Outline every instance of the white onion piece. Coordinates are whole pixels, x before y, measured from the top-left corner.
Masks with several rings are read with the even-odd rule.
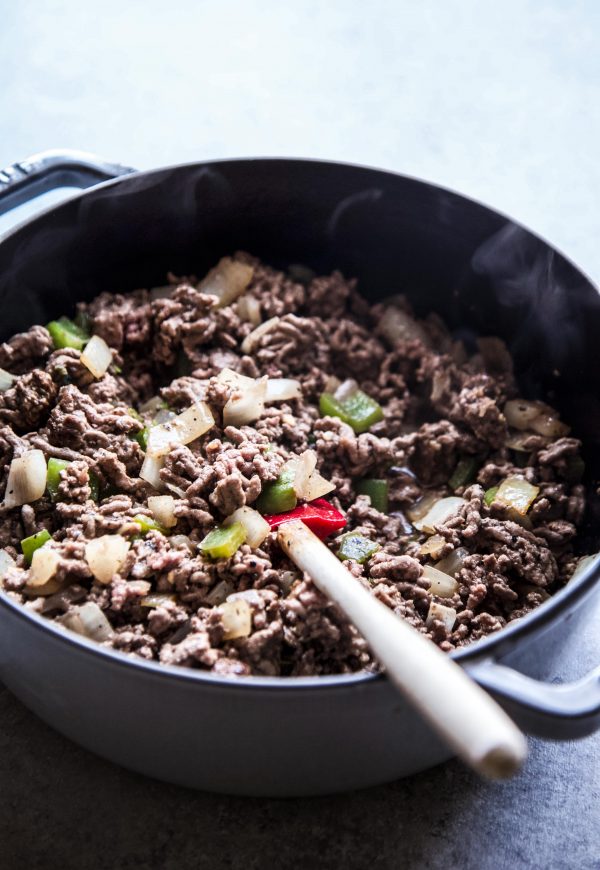
[[[247,506],[236,509],[224,522],[224,526],[228,526],[236,522],[241,522],[246,531],[246,543],[254,548],[259,547],[270,533],[270,526],[259,512]]]
[[[234,587],[227,581],[221,579],[205,597],[205,601],[211,606],[217,606],[223,603],[231,593]]]
[[[435,503],[422,518],[413,522],[413,524],[418,530],[431,534],[435,532],[435,527],[444,523],[447,519],[458,511],[462,506],[467,504],[466,499],[454,496],[437,500]]]
[[[162,495],[160,496],[150,496],[148,499],[148,506],[157,521],[166,528],[171,528],[175,526],[177,522],[174,511],[175,501],[173,497],[169,495]]]
[[[114,633],[109,621],[98,605],[94,602],[87,602],[78,608],[78,615],[83,625],[86,636],[99,642],[111,639]]]
[[[17,376],[11,374],[4,369],[0,368],[0,392],[4,392],[9,389],[17,378]]]
[[[221,605],[220,609],[222,616],[222,623],[224,631],[224,640],[231,640],[242,637],[246,637],[250,635],[252,627],[252,613],[251,608],[246,600],[239,600],[227,601]]]
[[[223,368],[217,376],[217,381],[226,384],[234,390],[243,390],[251,387],[256,383],[255,379],[241,374],[228,368]]]
[[[224,425],[240,426],[258,420],[264,412],[267,383],[267,377],[251,381],[252,385],[240,389],[236,389],[223,408],[223,419]]]
[[[158,457],[163,456],[176,447],[190,443],[198,438],[214,426],[214,419],[208,405],[202,401],[198,401],[168,422],[154,426],[150,429],[148,437],[147,455]]]
[[[112,352],[110,348],[100,336],[94,335],[86,345],[80,357],[81,363],[86,366],[95,378],[101,378],[106,372],[112,361]]]
[[[249,322],[254,326],[258,326],[261,322],[261,310],[259,300],[248,294],[244,294],[238,299],[237,306],[238,316],[243,320]]]
[[[236,261],[229,257],[223,257],[215,267],[209,271],[205,278],[198,285],[198,290],[204,293],[217,296],[220,308],[229,305],[243,293],[251,282],[254,271],[252,266]]]
[[[434,620],[441,621],[444,625],[449,634],[452,630],[456,621],[457,611],[453,608],[448,607],[435,602],[431,602],[426,620],[426,626],[430,627]]]
[[[426,515],[433,505],[437,503],[440,499],[440,493],[427,493],[419,499],[410,507],[406,510],[406,514],[412,523],[423,518]]]
[[[160,476],[160,471],[164,464],[164,457],[154,457],[146,453],[140,472],[140,478],[144,480],[148,483],[155,489],[160,490],[163,486],[163,482]]]
[[[178,547],[185,547],[191,552],[195,552],[195,547],[193,543],[190,538],[186,535],[181,534],[178,534],[170,536],[169,541],[171,548]]]
[[[227,600],[228,602],[242,600],[246,601],[250,605],[260,606],[263,601],[259,592],[253,588],[236,592],[228,596]]]
[[[302,398],[301,386],[299,380],[284,378],[269,378],[267,382],[266,396],[265,401],[268,403],[298,399]]]
[[[34,449],[12,460],[9,470],[4,502],[5,507],[10,508],[33,502],[42,497],[45,491],[47,470],[45,457],[41,450]]]
[[[114,632],[107,618],[99,606],[94,602],[88,602],[75,608],[60,619],[61,623],[74,632],[100,643],[109,640],[113,637]]]
[[[444,598],[451,598],[458,590],[459,586],[457,581],[452,577],[432,566],[428,565],[424,567],[424,575],[430,582],[429,590],[431,594]]]
[[[34,551],[26,585],[29,589],[44,586],[54,575],[60,562],[60,557],[57,551],[43,546]]]
[[[130,548],[130,542],[118,535],[104,535],[88,542],[85,548],[85,559],[95,579],[104,584],[110,583],[114,575],[118,573],[125,559]]]
[[[153,396],[141,405],[140,405],[139,409],[140,413],[144,414],[146,413],[150,414],[154,414],[160,409],[164,408],[164,400],[159,396]]]
[[[442,536],[435,534],[428,538],[420,547],[419,551],[420,555],[427,555],[436,558],[446,545],[446,541]]]
[[[0,586],[8,570],[16,565],[15,561],[5,549],[0,549]]]
[[[283,466],[282,471],[291,471],[293,478],[293,488],[298,498],[307,500],[306,492],[308,488],[309,480],[316,467],[317,457],[315,452],[309,449],[299,455],[293,456]]]
[[[317,498],[320,498],[336,489],[335,488],[335,484],[321,476],[319,472],[315,470],[310,476],[305,491],[304,498],[308,501],[312,501]]]
[[[468,550],[464,548],[458,548],[452,551],[448,556],[438,562],[435,567],[440,571],[452,577],[455,577],[462,567],[465,559],[469,554]]]
[[[541,403],[519,399],[507,401],[504,407],[503,412],[509,426],[521,430],[525,430],[531,428],[531,423],[543,410]]]
[[[279,323],[280,318],[277,316],[269,319],[254,329],[243,341],[241,345],[241,349],[244,354],[251,354],[260,343],[262,337],[268,333],[271,329]]]
[[[387,306],[381,318],[376,327],[376,331],[381,334],[393,345],[400,341],[405,341],[417,339],[427,345],[430,343],[424,330],[416,320],[405,312],[392,304]]]
[[[566,436],[570,432],[570,427],[551,414],[542,413],[535,418],[531,423],[531,429],[540,435],[553,438]]]
[[[334,396],[337,400],[343,402],[355,394],[359,390],[359,386],[356,380],[352,379],[347,379],[340,384],[335,391]]]
[[[539,487],[533,485],[524,479],[516,477],[509,477],[502,481],[494,498],[494,502],[499,502],[515,510],[518,514],[522,515],[526,514],[530,506],[539,493]]]
[[[140,602],[141,606],[149,608],[156,608],[171,604],[176,604],[177,600],[176,596],[174,594],[166,593],[151,593],[143,597]]]

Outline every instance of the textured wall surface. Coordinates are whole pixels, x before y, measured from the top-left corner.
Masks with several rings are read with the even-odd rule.
[[[86,149],[140,168],[223,156],[262,155],[313,156],[376,165],[425,178],[464,192],[516,217],[561,248],[595,279],[600,280],[598,200],[600,196],[600,5],[593,1],[511,0],[496,5],[468,0],[291,2],[220,0],[78,3],[61,0],[0,0],[0,166],[51,146]],[[237,799],[190,792],[144,779],[103,762],[69,743],[32,716],[5,690],[0,689],[0,867],[5,868],[240,868],[302,867],[533,868],[591,870],[600,866],[600,738],[569,744],[531,743],[531,755],[523,775],[507,785],[483,784],[456,762],[388,786],[339,797],[282,801]],[[559,679],[574,679],[598,663],[600,606],[595,606],[595,621],[565,649]],[[0,233],[14,219],[0,218]]]

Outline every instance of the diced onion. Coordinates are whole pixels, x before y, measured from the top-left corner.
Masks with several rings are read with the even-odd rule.
[[[266,403],[285,401],[302,398],[302,394],[300,382],[294,379],[282,378],[269,378],[267,382],[266,396],[265,399]]]
[[[542,413],[532,421],[531,428],[540,435],[553,438],[558,437],[563,437],[569,433],[571,428],[551,414]]]
[[[530,430],[546,437],[561,437],[567,435],[570,430],[568,426],[560,421],[555,410],[544,403],[537,401],[529,401],[521,399],[507,401],[504,407],[504,414],[509,425],[514,428],[521,430]]]
[[[522,430],[526,430],[531,428],[531,424],[540,414],[543,410],[548,410],[547,406],[543,406],[540,402],[530,401],[519,399],[507,401],[503,409],[508,425],[514,428]]]
[[[220,580],[205,597],[206,603],[215,607],[222,604],[232,592],[233,588],[232,584],[225,580]]]
[[[96,602],[86,602],[85,604],[78,606],[61,618],[61,623],[71,630],[88,638],[100,643],[111,639],[114,634],[112,627],[106,616]]]
[[[114,575],[118,573],[125,559],[130,548],[130,542],[119,535],[104,535],[88,542],[85,548],[85,558],[92,574],[101,583],[106,584],[110,583]]]
[[[320,498],[331,492],[335,489],[335,484],[321,476],[319,472],[315,470],[310,476],[309,478],[304,497],[306,501],[312,501],[315,499]]]
[[[297,456],[291,457],[282,468],[293,472],[293,489],[299,499],[309,501],[319,498],[335,489],[335,485],[321,476],[316,469],[317,456],[315,452],[309,449]]]
[[[169,541],[171,548],[178,547],[185,547],[191,552],[195,552],[195,547],[189,536],[181,534],[178,534],[170,536]]]
[[[245,294],[240,296],[237,302],[237,311],[240,318],[245,321],[249,322],[254,326],[258,326],[261,322],[261,310],[259,300],[249,294]]]
[[[451,598],[458,590],[459,586],[457,581],[452,577],[432,566],[428,565],[424,567],[424,575],[430,582],[429,590],[431,594],[444,598]]]
[[[275,326],[279,323],[280,318],[277,316],[269,319],[254,329],[243,341],[241,345],[241,349],[244,354],[251,354],[260,343],[261,339],[265,335]]]
[[[216,296],[219,301],[219,308],[229,305],[243,293],[251,282],[254,271],[252,266],[234,260],[230,257],[223,257],[215,267],[209,271],[205,278],[199,283],[198,288],[201,292]]]
[[[399,308],[392,304],[386,306],[386,308],[381,318],[376,327],[377,331],[381,334],[393,345],[400,341],[405,341],[417,339],[425,344],[429,344],[425,331],[415,319]]]
[[[16,376],[11,374],[5,370],[0,367],[0,392],[4,392],[9,389],[17,378]]]
[[[246,637],[250,635],[252,627],[252,612],[247,600],[239,600],[227,601],[220,606],[222,618],[222,623],[224,631],[224,640],[231,640],[242,637]]]
[[[143,597],[140,602],[141,606],[149,608],[155,608],[167,605],[171,603],[176,603],[177,599],[175,595],[168,593],[153,593]]]
[[[9,470],[4,502],[5,507],[10,508],[33,502],[42,497],[45,491],[47,470],[45,457],[41,450],[34,449],[12,460]]]
[[[155,413],[164,407],[164,400],[159,396],[153,396],[145,402],[139,407],[140,413],[156,414]]]
[[[198,438],[214,426],[214,419],[208,405],[202,401],[198,401],[168,422],[152,427],[149,432],[148,438],[147,455],[158,457],[163,456],[176,447],[190,443]]]
[[[42,546],[33,553],[28,579],[26,585],[29,589],[44,586],[55,574],[60,562],[60,558],[59,553],[55,550]]]
[[[155,489],[160,490],[163,486],[163,482],[160,476],[160,471],[164,464],[164,457],[155,457],[146,453],[140,472],[140,478],[146,481]]]
[[[270,533],[270,526],[259,512],[247,506],[243,506],[235,511],[225,520],[224,525],[228,526],[236,522],[241,522],[246,530],[246,543],[254,548],[259,547]]]
[[[248,604],[253,605],[260,606],[263,600],[258,590],[251,588],[237,592],[236,592],[228,596],[227,600],[228,602],[242,600],[246,601]]]
[[[453,608],[448,607],[435,602],[431,602],[426,620],[426,627],[430,627],[434,620],[441,621],[444,625],[449,634],[452,630],[456,621],[457,611]]]
[[[419,551],[420,555],[428,555],[437,558],[447,543],[445,539],[441,536],[436,534],[428,538],[420,547]]]
[[[100,336],[94,335],[86,345],[80,357],[81,363],[86,366],[95,378],[101,378],[106,372],[112,361],[112,352],[110,348],[104,340]]]
[[[466,500],[457,496],[453,496],[437,500],[424,516],[420,519],[413,522],[413,524],[418,530],[431,534],[435,532],[436,527],[444,523],[447,519],[458,511],[463,505],[467,504]]]
[[[435,567],[440,571],[452,577],[455,577],[462,567],[465,559],[470,553],[464,548],[458,548],[452,551],[448,556],[438,562]]]
[[[533,485],[524,479],[516,477],[510,477],[503,480],[497,491],[494,501],[499,502],[513,509],[519,514],[523,516],[527,513],[528,509],[539,493],[539,487]]]
[[[256,421],[261,417],[264,411],[267,386],[267,377],[252,380],[252,385],[235,390],[223,408],[223,421],[225,426],[229,425],[236,426],[242,425]]]
[[[175,502],[173,496],[167,495],[151,496],[148,499],[148,506],[157,521],[166,528],[171,528],[176,525],[177,519],[174,512]]]
[[[228,368],[223,368],[217,376],[217,381],[227,384],[230,387],[235,390],[242,390],[251,387],[255,384],[256,380],[253,378],[243,375]]]
[[[347,379],[340,384],[335,391],[334,396],[338,401],[343,402],[355,394],[359,390],[359,386],[356,380],[352,379]]]
[[[15,561],[5,549],[0,549],[0,587],[5,576],[9,569],[16,565]]]
[[[440,493],[427,493],[406,510],[406,514],[413,524],[417,521],[422,519],[426,515],[433,505],[437,503],[440,499]]]

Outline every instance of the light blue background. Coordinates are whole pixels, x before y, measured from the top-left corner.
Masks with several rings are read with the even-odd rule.
[[[503,0],[499,3],[467,1],[279,2],[168,2],[0,0],[0,167],[45,148],[76,147],[140,168],[192,160],[247,155],[312,156],[374,165],[429,179],[477,198],[522,221],[563,250],[596,280],[600,280],[600,109],[600,3]],[[531,758],[521,778],[500,787],[481,783],[455,763],[395,785],[328,801],[243,802],[182,792],[128,775],[77,750],[41,725],[4,691],[0,696],[0,822],[6,847],[33,866],[52,866],[51,857],[77,854],[77,868],[113,866],[241,867],[288,866],[343,866],[463,868],[598,868],[600,743],[597,737],[575,744],[531,743]],[[598,605],[595,624],[565,650],[560,678],[573,678],[599,662]],[[64,811],[79,821],[71,854],[65,829],[56,837],[61,813],[55,805],[54,783],[60,782]],[[0,233],[11,222],[0,218]]]

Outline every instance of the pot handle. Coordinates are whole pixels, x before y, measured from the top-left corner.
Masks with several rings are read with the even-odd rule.
[[[48,150],[15,163],[0,171],[0,215],[46,192],[61,187],[70,186],[85,188],[97,183],[135,172],[132,168],[117,164],[107,162],[92,154],[73,150]]]
[[[486,659],[467,667],[468,672],[479,684],[493,695],[524,730],[533,735],[556,740],[583,738],[600,728],[600,666],[578,681],[564,684],[549,684],[536,680],[491,659]]]

